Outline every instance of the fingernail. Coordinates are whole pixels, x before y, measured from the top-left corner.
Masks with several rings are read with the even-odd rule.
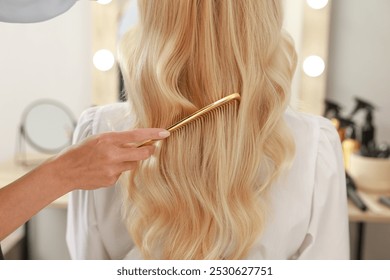
[[[168,131],[161,131],[161,133],[160,131],[158,135],[163,138],[165,138],[169,136],[170,134],[170,132]]]

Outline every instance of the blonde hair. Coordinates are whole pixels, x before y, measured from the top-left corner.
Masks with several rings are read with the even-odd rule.
[[[167,127],[198,109],[234,92],[241,93],[240,107],[217,112],[172,134],[168,139],[158,143],[155,155],[141,163],[130,175],[126,189],[124,212],[130,234],[146,259],[244,259],[265,226],[267,200],[265,196],[267,189],[292,159],[294,152],[294,143],[283,119],[283,114],[289,101],[290,86],[296,62],[295,52],[291,40],[282,30],[282,10],[280,0],[141,0],[139,4],[140,21],[137,27],[125,35],[120,48],[119,59],[129,100],[135,113],[138,127]]]

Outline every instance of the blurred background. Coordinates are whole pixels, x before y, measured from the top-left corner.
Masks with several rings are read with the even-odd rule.
[[[346,169],[354,183],[348,187],[350,198],[358,196],[358,200],[349,200],[351,245],[351,259],[390,259],[390,207],[378,201],[381,196],[390,196],[390,170],[388,148],[390,141],[390,56],[388,52],[390,45],[390,19],[388,15],[390,4],[389,0],[285,0],[285,28],[294,39],[298,53],[299,61],[292,88],[291,107],[296,110],[325,116],[332,120],[339,131],[347,162]],[[0,77],[0,130],[4,135],[0,141],[0,186],[4,186],[30,170],[38,162],[69,145],[74,126],[82,111],[91,106],[123,101],[121,78],[115,59],[117,44],[124,32],[137,21],[136,0],[104,0],[94,1],[80,0],[66,13],[48,21],[34,24],[18,24],[0,23]],[[69,259],[65,241],[66,215],[67,200],[66,196],[61,198],[32,218],[30,222],[2,241],[2,247],[7,259]],[[55,131],[59,126],[62,132]]]

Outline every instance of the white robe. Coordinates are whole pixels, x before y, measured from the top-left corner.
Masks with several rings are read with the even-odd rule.
[[[347,202],[345,178],[340,141],[336,131],[328,119],[287,110],[285,114],[285,119],[293,134],[296,146],[296,154],[292,167],[271,186],[269,214],[263,233],[254,244],[247,259],[349,259],[349,239]],[[74,191],[69,198],[67,230],[67,242],[71,257],[75,259],[141,259],[142,257],[128,233],[121,218],[121,209],[120,188],[117,184],[114,188],[106,188],[90,191]],[[126,102],[98,107],[94,107],[85,111],[81,117],[75,132],[74,142],[78,142],[91,135],[109,131],[121,131],[133,127],[134,118]]]

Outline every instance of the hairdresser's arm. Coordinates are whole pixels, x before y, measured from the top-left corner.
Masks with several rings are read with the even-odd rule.
[[[154,151],[153,146],[136,148],[130,143],[137,143],[149,139],[161,139],[170,135],[163,129],[141,129],[125,132],[112,132],[94,136],[77,145],[73,146],[69,149],[44,163],[29,173],[0,190],[0,241],[9,234],[54,200],[75,189],[95,189],[100,187],[113,185],[123,171],[132,170],[138,161],[148,158]]]

